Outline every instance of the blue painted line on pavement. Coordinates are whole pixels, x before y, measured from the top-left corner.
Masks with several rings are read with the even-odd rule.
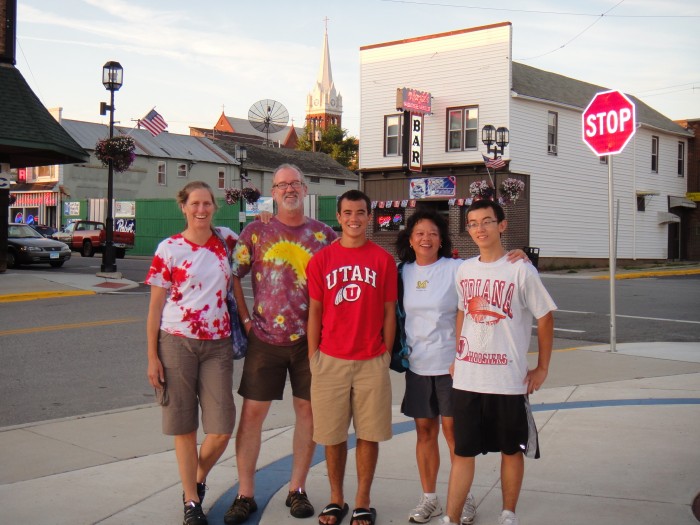
[[[261,519],[266,507],[273,496],[284,486],[288,483],[292,465],[292,455],[291,454],[273,462],[257,471],[255,475],[256,491],[255,499],[259,509],[250,515],[245,525],[259,525]],[[577,409],[640,406],[679,405],[700,405],[700,398],[667,398],[663,399],[630,399],[583,401],[535,404],[531,406],[533,412],[540,412]],[[207,515],[211,525],[224,523],[224,516],[230,504],[238,492],[238,482],[233,487],[224,493],[216,502]],[[393,435],[398,435],[415,430],[414,420],[392,424]],[[311,463],[312,467],[325,460],[323,447],[319,446],[316,450]],[[348,438],[348,451],[356,446],[356,436],[352,433]]]

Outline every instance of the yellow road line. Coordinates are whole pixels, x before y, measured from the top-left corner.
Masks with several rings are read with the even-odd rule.
[[[119,319],[87,322],[68,324],[46,326],[40,327],[31,327],[19,329],[0,331],[0,336],[17,335],[41,332],[55,331],[82,328],[121,324],[139,322],[146,322],[141,318],[127,318],[123,319]]]
[[[96,294],[96,292],[83,290],[78,290],[74,291],[57,291],[35,292],[0,295],[0,303],[11,302],[17,302],[59,297],[83,296]]]
[[[616,280],[637,278],[658,277],[680,275],[695,275],[700,274],[700,269],[686,269],[684,270],[651,271],[643,272],[637,272],[626,274],[616,274]],[[603,280],[609,280],[609,275],[593,276],[592,279]]]

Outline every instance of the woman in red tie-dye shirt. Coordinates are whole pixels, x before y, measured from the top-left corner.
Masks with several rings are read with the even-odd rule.
[[[231,285],[231,271],[225,247],[212,228],[212,220],[217,208],[215,197],[209,185],[198,180],[187,184],[178,194],[177,201],[186,219],[185,231],[166,239],[159,244],[145,282],[152,287],[147,326],[148,356],[148,379],[156,389],[167,388],[167,401],[162,410],[163,433],[174,436],[176,453],[183,489],[184,525],[200,525],[207,522],[202,507],[206,476],[227,447],[235,422],[235,409],[232,392],[233,366],[230,322],[226,301],[227,291]],[[220,226],[218,232],[232,250],[237,238],[236,232]],[[206,435],[198,453],[196,439],[201,405],[203,428]]]

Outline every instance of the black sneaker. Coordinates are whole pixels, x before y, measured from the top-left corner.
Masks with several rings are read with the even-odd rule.
[[[184,514],[183,525],[208,525],[208,521],[202,509],[201,504],[193,501],[185,502],[184,509]]]
[[[250,514],[257,510],[257,505],[253,497],[249,497],[238,495],[233,502],[227,511],[224,516],[224,522],[228,525],[236,525],[244,522],[249,518]]]
[[[290,515],[296,518],[307,518],[313,516],[315,512],[314,508],[310,502],[305,491],[300,488],[294,491],[290,491],[286,500],[286,506],[290,508]]]

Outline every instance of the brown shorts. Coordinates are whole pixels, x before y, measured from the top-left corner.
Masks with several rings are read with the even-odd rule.
[[[391,406],[392,398],[389,371],[390,353],[386,352],[374,359],[358,361],[339,359],[317,351],[311,359],[312,380],[311,385],[311,401],[314,418],[314,441],[323,445],[335,445],[347,440],[351,418],[358,439],[376,442],[389,440],[392,436],[392,421]]]
[[[306,338],[301,339],[292,346],[279,346],[269,344],[261,340],[256,335],[252,329],[248,334],[248,349],[244,364],[240,386],[238,392],[244,398],[257,401],[265,401],[282,400],[288,370],[293,396],[308,401],[310,397],[310,390],[311,374],[309,369],[308,346]]]
[[[162,407],[162,432],[167,435],[183,435],[197,430],[199,419],[198,408],[201,404],[203,431],[208,434],[232,434],[235,422],[235,408],[233,396],[233,357],[231,339],[209,340],[198,340],[173,335],[160,330],[158,354],[164,369],[169,399],[168,405]]]

